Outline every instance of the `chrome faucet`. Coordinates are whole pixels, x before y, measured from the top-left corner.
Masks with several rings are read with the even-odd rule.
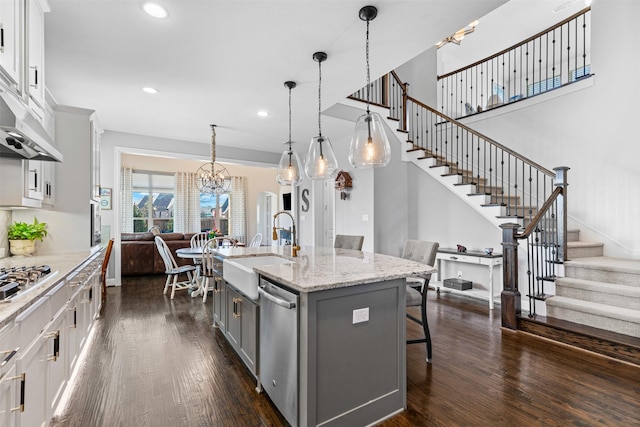
[[[301,248],[297,245],[296,228],[295,221],[292,215],[288,212],[284,211],[280,211],[273,215],[273,240],[278,240],[277,230],[284,230],[284,227],[276,227],[276,218],[282,214],[286,214],[291,218],[292,224],[292,248],[291,257],[297,257],[297,253]]]

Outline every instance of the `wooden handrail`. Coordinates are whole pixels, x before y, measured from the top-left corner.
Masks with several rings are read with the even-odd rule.
[[[535,229],[538,223],[542,218],[543,216],[550,208],[557,199],[563,193],[564,189],[561,187],[557,187],[550,196],[544,203],[532,220],[522,233],[516,233],[515,236],[516,239],[523,239],[528,238]]]
[[[454,71],[438,76],[437,75],[437,81],[451,76],[496,58],[506,53],[532,41],[545,34],[573,20],[591,10],[591,6],[589,6],[580,11],[560,22],[532,36],[497,53]]]
[[[410,100],[419,106],[441,117],[447,121],[486,141],[518,159],[539,170],[548,176],[555,177],[555,173],[530,160],[492,139],[484,135],[448,116],[432,108],[410,96],[407,96],[407,100]]]

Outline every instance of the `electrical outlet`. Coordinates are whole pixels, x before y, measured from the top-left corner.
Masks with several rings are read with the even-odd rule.
[[[457,273],[457,277],[458,279],[462,279],[463,277],[463,273],[462,271],[458,271]]]
[[[365,308],[357,309],[353,310],[353,324],[361,323],[369,321],[369,308],[367,307]]]

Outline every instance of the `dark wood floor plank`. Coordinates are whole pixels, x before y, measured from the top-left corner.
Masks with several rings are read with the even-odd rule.
[[[422,343],[407,346],[407,410],[380,424],[384,426],[566,426],[640,426],[640,368],[525,334],[501,330],[499,310],[489,311],[485,303],[450,294],[430,292],[428,312],[434,351],[433,364],[425,363],[426,349]],[[163,276],[127,279],[121,288],[110,288],[103,318],[97,322],[92,344],[81,365],[68,404],[52,422],[52,426],[279,426],[287,424],[265,395],[255,392],[255,382],[220,332],[212,326],[211,298],[205,306],[201,300],[179,292],[174,300],[162,295]],[[407,322],[407,337],[419,337],[421,330],[417,324]]]

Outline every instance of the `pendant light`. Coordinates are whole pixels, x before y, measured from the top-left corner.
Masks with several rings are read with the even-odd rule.
[[[370,112],[370,78],[369,55],[369,24],[377,15],[377,8],[373,6],[366,6],[360,9],[359,14],[360,19],[366,22],[366,46],[367,108],[366,113],[361,116],[357,119],[354,134],[350,145],[349,162],[353,167],[358,168],[378,167],[385,166],[389,163],[391,156],[390,145],[385,130],[384,130],[382,117],[377,113]]]
[[[286,81],[283,85],[289,89],[289,140],[284,144],[288,144],[288,148],[283,153],[280,160],[277,173],[277,181],[280,185],[287,186],[295,186],[300,184],[303,179],[300,168],[300,160],[297,153],[292,150],[291,127],[291,115],[292,111],[291,102],[291,90],[296,87],[296,83],[292,81]]]
[[[196,171],[196,182],[199,190],[203,193],[219,194],[228,193],[230,186],[230,177],[228,172],[224,166],[215,162],[216,158],[215,143],[216,145],[216,134],[215,129],[216,125],[210,125],[212,133],[211,144],[211,162],[203,165]]]
[[[323,52],[317,52],[313,54],[313,59],[318,62],[319,70],[318,108],[318,123],[319,131],[318,135],[312,139],[306,158],[305,165],[305,172],[310,179],[317,180],[325,180],[333,178],[338,168],[337,160],[333,151],[329,138],[322,135],[321,126],[321,63],[327,59],[327,54]]]

